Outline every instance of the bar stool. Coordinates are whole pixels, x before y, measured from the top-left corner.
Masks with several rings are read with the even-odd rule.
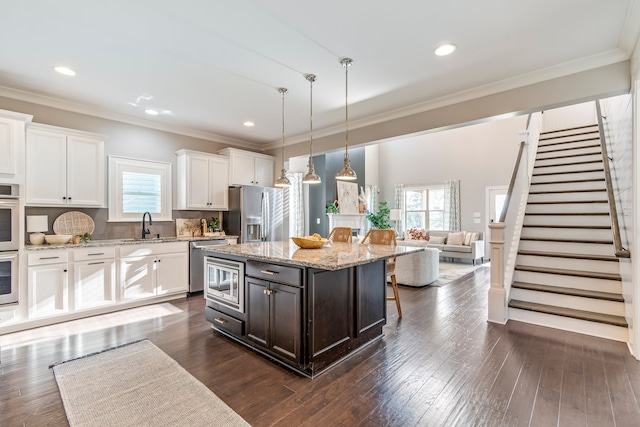
[[[388,245],[397,246],[395,230],[391,229],[372,229],[367,232],[361,244]],[[402,317],[402,312],[395,272],[396,260],[395,255],[393,258],[387,260],[387,276],[391,281],[394,297],[387,297],[387,300],[394,300],[396,303],[399,319]]]
[[[334,227],[329,234],[327,238],[330,241],[335,242],[339,242],[352,243],[352,229],[349,227]]]

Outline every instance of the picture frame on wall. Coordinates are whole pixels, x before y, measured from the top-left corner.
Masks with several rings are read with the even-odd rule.
[[[353,182],[337,181],[337,192],[340,209],[340,214],[359,214],[358,205],[358,184]]]

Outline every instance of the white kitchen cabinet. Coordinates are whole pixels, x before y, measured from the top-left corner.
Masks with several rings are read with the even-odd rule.
[[[24,153],[25,123],[31,122],[32,116],[4,110],[0,110],[0,177],[9,182],[16,182],[12,179],[18,174],[23,174],[24,166]]]
[[[67,251],[39,251],[36,253],[28,255],[28,296],[29,318],[36,318],[67,313],[69,310],[68,295],[69,283],[69,271],[68,256]]]
[[[73,304],[70,310],[80,310],[98,307],[117,303],[116,282],[115,248],[109,247],[96,247],[94,248],[84,248],[74,250],[73,278],[72,295],[70,295],[70,300]]]
[[[120,268],[122,297],[124,301],[188,291],[188,242],[177,242],[175,243],[161,243],[146,245],[138,245],[126,246],[121,249]]]
[[[176,152],[177,158],[177,208],[187,210],[191,209],[198,210],[228,210],[229,162],[228,158],[222,156],[186,150],[180,150]]]
[[[32,125],[27,129],[26,150],[26,204],[34,206],[53,206],[104,207],[104,136],[45,125]]]
[[[230,148],[225,148],[217,153],[229,157],[229,181],[230,185],[245,185],[264,186],[268,187],[273,186],[274,180],[274,157],[268,155]]]

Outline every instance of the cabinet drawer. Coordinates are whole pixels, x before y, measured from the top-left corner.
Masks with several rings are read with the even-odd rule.
[[[268,281],[298,286],[302,286],[302,270],[298,268],[271,264],[252,260],[248,260],[246,264],[246,275],[263,279]]]
[[[64,250],[57,251],[53,250],[43,250],[28,254],[28,266],[41,265],[60,263],[66,263],[68,260],[68,251]]]
[[[156,255],[175,253],[188,253],[189,249],[189,244],[188,240],[183,242],[162,242],[146,244],[137,244],[125,245],[120,248],[120,257],[122,257]]]
[[[83,248],[74,250],[74,261],[82,261],[96,259],[111,259],[115,258],[115,247],[93,247],[91,248]]]
[[[234,318],[228,315],[213,309],[207,306],[206,309],[206,318],[214,325],[218,328],[223,329],[227,331],[236,336],[240,337],[244,335],[244,322]]]

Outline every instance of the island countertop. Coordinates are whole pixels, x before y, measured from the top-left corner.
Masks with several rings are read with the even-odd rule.
[[[276,241],[274,242],[267,242],[249,243],[225,246],[212,246],[206,249],[206,253],[217,253],[262,260],[328,270],[338,270],[416,252],[423,251],[424,247],[412,247],[362,244],[356,243],[343,243],[331,242],[318,249],[301,249],[292,242],[286,241]]]

